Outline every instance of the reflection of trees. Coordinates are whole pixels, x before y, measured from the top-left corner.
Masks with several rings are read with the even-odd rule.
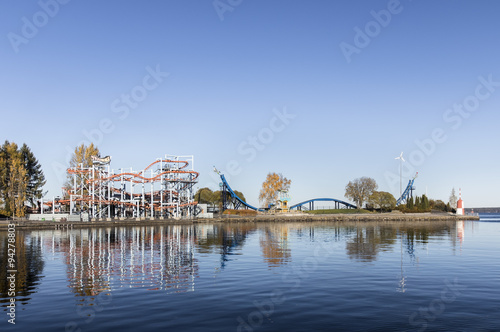
[[[263,253],[264,259],[270,267],[276,267],[287,263],[291,261],[291,254],[290,249],[288,249],[288,225],[277,225],[275,226],[269,226],[264,228],[261,235],[260,239],[260,243],[261,249]]]
[[[346,242],[346,248],[349,258],[364,261],[375,261],[379,252],[383,251],[392,250],[393,245],[396,243],[398,234],[403,234],[402,241],[405,251],[414,262],[416,252],[415,243],[426,244],[431,236],[449,236],[452,230],[452,224],[447,222],[424,222],[387,224],[378,225],[366,224],[356,227],[353,238]]]
[[[197,251],[201,253],[220,254],[221,264],[221,268],[225,267],[227,262],[231,261],[231,256],[238,255],[248,236],[258,229],[262,230],[260,241],[261,248],[265,261],[271,266],[275,266],[283,264],[291,260],[291,254],[288,248],[288,234],[289,224],[280,226],[275,225],[263,224],[258,225],[242,223],[238,224],[196,225],[197,241]],[[301,234],[303,226],[296,230]],[[311,227],[308,232],[313,232]]]
[[[244,224],[239,224],[235,225],[231,224],[220,224],[216,225],[204,225],[196,226],[197,242],[197,248],[199,253],[213,253],[220,254],[221,268],[225,267],[227,262],[231,260],[230,257],[237,254],[237,251],[242,248],[247,238],[251,231],[255,230],[255,226]]]
[[[397,233],[395,228],[389,228],[377,226],[367,226],[362,228],[357,228],[355,235],[352,239],[346,243],[346,249],[348,256],[352,259],[356,259],[364,261],[375,261],[379,252],[388,250],[395,242]]]
[[[31,294],[35,292],[38,284],[41,279],[44,266],[44,262],[41,256],[41,246],[38,238],[26,235],[24,231],[16,231],[16,242],[15,269],[17,270],[16,277],[16,295],[21,303],[27,303]],[[8,293],[9,287],[7,278],[8,254],[8,239],[7,232],[3,231],[0,234],[0,292],[1,296],[0,303],[5,303],[9,301]]]

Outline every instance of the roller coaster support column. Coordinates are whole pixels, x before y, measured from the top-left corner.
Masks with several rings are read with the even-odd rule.
[[[228,209],[227,194],[227,187],[225,183],[223,181],[222,184],[222,189],[221,193],[222,197],[222,212],[223,212]]]

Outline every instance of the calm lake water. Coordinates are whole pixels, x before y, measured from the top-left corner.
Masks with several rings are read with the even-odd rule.
[[[9,323],[8,243],[7,232],[0,232],[0,303],[3,312],[0,321],[0,331],[326,331],[500,331],[500,215],[482,215],[482,221],[435,223],[300,223],[221,224],[184,226],[96,228],[69,230],[18,231],[16,235],[15,326]]]

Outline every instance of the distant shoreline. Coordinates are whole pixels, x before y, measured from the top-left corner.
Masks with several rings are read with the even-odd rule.
[[[101,227],[142,226],[177,225],[209,224],[214,223],[247,223],[270,222],[301,222],[305,223],[316,222],[408,222],[435,221],[448,221],[479,220],[479,216],[461,216],[446,214],[436,214],[426,213],[416,214],[387,213],[383,214],[343,214],[321,215],[293,214],[260,215],[249,217],[225,216],[221,218],[205,219],[161,219],[138,218],[119,220],[115,219],[86,222],[62,221],[31,221],[27,220],[11,221],[17,228],[24,229],[62,229],[85,228]],[[9,221],[0,221],[0,230],[7,229]]]

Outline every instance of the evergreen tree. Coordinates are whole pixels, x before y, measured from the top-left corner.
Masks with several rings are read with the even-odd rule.
[[[429,211],[430,209],[430,204],[428,199],[426,195],[425,194],[422,196],[423,204],[423,208],[425,211]]]
[[[453,187],[450,195],[449,200],[449,201],[448,205],[454,208],[458,207],[457,206],[457,199],[456,195],[455,190]]]
[[[413,197],[409,197],[408,201],[407,199],[407,204],[406,204],[408,209],[413,210],[414,206],[414,202]]]
[[[40,165],[32,152],[26,144],[23,144],[20,151],[27,173],[27,182],[26,197],[31,206],[34,207],[37,200],[41,199],[43,195],[42,188],[46,182],[45,177]]]

